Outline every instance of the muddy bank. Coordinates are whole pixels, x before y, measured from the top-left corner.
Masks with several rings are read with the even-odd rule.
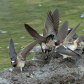
[[[84,84],[84,57],[81,57],[83,58],[75,62],[74,62],[73,58],[71,61],[71,59],[67,59],[63,60],[62,57],[58,58],[54,56],[53,55],[50,59],[49,57],[50,60],[44,63],[44,61],[45,61],[47,60],[41,61],[32,62],[31,60],[26,62],[24,69],[23,67],[23,71],[22,74],[19,68],[17,68],[12,70],[12,68],[9,68],[5,70],[2,72],[0,72],[0,84]]]

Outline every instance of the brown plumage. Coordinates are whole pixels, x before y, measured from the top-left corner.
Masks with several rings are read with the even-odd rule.
[[[62,43],[67,35],[68,31],[68,21],[65,21],[61,27],[57,34],[57,39],[61,39],[60,40]]]
[[[39,43],[43,42],[44,41],[45,41],[44,37],[40,36],[34,29],[27,24],[24,24],[25,27],[28,32],[34,39],[34,40],[39,39]]]
[[[11,60],[11,65],[14,67],[20,67],[22,72],[22,67],[24,67],[27,56],[28,55],[30,50],[37,44],[39,40],[36,40],[28,45],[22,49],[16,54],[15,49],[13,42],[12,38],[10,41],[9,48],[9,56]]]
[[[79,27],[80,23],[68,34],[63,43],[65,43],[65,44],[71,41],[72,38],[75,33],[76,29]]]
[[[59,24],[59,9],[57,8],[53,13],[52,15],[54,27],[54,29],[57,35],[58,32]]]

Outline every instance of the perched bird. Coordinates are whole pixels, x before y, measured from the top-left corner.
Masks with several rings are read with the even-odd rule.
[[[63,56],[63,59],[68,58],[72,58],[73,57],[79,59],[81,58],[81,55],[70,49],[62,44],[60,40],[56,39],[55,42],[55,47],[56,45],[55,50],[55,52],[57,52]]]
[[[79,36],[79,34],[78,36],[75,32],[72,38],[74,40],[76,40]],[[81,42],[80,41],[79,46],[83,46],[84,44],[84,37]],[[68,28],[68,34],[74,29],[72,28]]]
[[[59,40],[63,41],[67,35],[68,29],[68,21],[65,21],[61,27],[59,31],[58,32],[59,22],[59,9],[56,9],[53,13],[53,15],[51,11],[48,11],[45,21],[44,28],[46,31],[47,32],[45,36],[47,37],[48,35],[53,34],[54,36],[54,40],[57,39],[61,39]],[[43,31],[43,33],[44,33],[44,32]]]
[[[49,49],[48,48],[56,46],[54,44],[54,40],[56,39],[60,39],[62,42],[64,40],[67,34],[68,26],[68,21],[65,21],[64,23],[58,32],[57,36],[55,33],[56,38],[54,38],[54,34],[52,33],[50,33],[47,37],[43,37],[39,35],[36,31],[27,24],[24,24],[26,29],[28,32],[35,40],[38,39],[40,40],[39,44],[41,45],[42,51],[47,52],[45,51]],[[63,31],[64,30],[66,31]]]
[[[81,42],[84,37],[84,36],[80,36],[74,41],[73,42],[72,38],[76,30],[80,24],[78,24],[67,36],[64,40],[63,43],[58,39],[55,40],[55,44],[56,48],[55,46],[55,52],[57,52],[62,55],[63,55],[63,58],[66,58],[71,57],[69,58],[73,57],[78,59],[81,58],[81,55],[77,53],[74,51],[77,47],[77,44]]]
[[[9,56],[11,60],[11,65],[14,67],[20,67],[22,73],[22,67],[24,67],[26,61],[27,55],[28,55],[30,50],[38,43],[38,40],[36,40],[28,45],[22,49],[16,54],[15,49],[13,42],[12,38],[10,41],[9,48]]]
[[[63,42],[63,46],[64,45],[72,50],[78,49],[77,48],[78,44],[83,40],[84,36],[79,36],[76,40],[72,41],[74,40],[72,38],[75,33],[76,30],[80,24],[78,24],[67,36],[64,40]]]

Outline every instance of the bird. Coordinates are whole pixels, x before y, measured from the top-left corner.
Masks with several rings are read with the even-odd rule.
[[[78,46],[79,43],[82,42],[82,41],[84,37],[83,35],[81,35],[75,40],[73,40],[73,36],[75,33],[75,32],[79,26],[80,24],[80,23],[72,30],[71,30],[64,40],[63,43],[64,45],[72,50],[76,50]]]
[[[53,19],[55,15],[54,15],[50,13],[52,12],[50,11],[48,11],[45,22],[43,32],[43,37],[38,34],[34,29],[27,24],[24,24],[25,27],[28,32],[34,39],[34,40],[37,39],[41,39],[41,42],[39,43],[41,46],[42,51],[45,52],[47,52],[45,51],[49,49],[48,48],[52,46],[52,47],[56,45],[54,45],[54,40],[58,38],[59,39],[62,41],[64,40],[67,34],[68,30],[68,21],[65,21],[61,27],[59,31],[57,31],[59,29],[55,29],[59,27],[58,26],[59,23],[58,24],[59,21],[59,19],[57,19],[57,21],[56,20],[54,21]],[[59,15],[58,10],[57,8],[54,12],[54,14],[55,14],[56,11],[57,15],[56,18],[59,18],[59,17],[58,13]],[[57,25],[56,24],[54,28],[55,21],[56,22],[58,23]],[[58,32],[57,35],[56,32]],[[53,16],[53,18],[51,17]]]
[[[39,35],[33,28],[28,25],[28,24],[24,24],[25,27],[29,34],[36,40],[36,39],[39,39],[40,40],[40,43],[39,44],[41,45],[42,51],[44,51],[47,50],[49,47],[51,47],[51,46],[53,47],[53,46],[56,46],[54,45],[54,40],[56,40],[54,39],[54,35],[51,33],[47,37],[43,37]],[[56,38],[60,39],[62,42],[65,38],[66,37],[67,33],[66,32],[68,30],[68,26],[66,26],[68,24],[68,21],[65,21],[60,30],[58,31],[58,34],[56,35],[57,37]],[[65,29],[66,31],[63,31]],[[64,33],[64,34],[63,34]],[[63,35],[62,34],[63,34]]]
[[[76,40],[79,36],[75,33],[72,38],[74,40]],[[68,34],[74,29],[72,28],[68,28]]]
[[[44,28],[45,29],[47,33],[46,32],[46,37],[51,34],[55,35],[54,36],[54,39],[61,39],[59,40],[63,41],[67,35],[68,29],[68,21],[65,21],[61,27],[59,31],[58,32],[59,22],[59,9],[56,9],[53,13],[53,15],[51,11],[48,11],[45,21]],[[64,32],[64,30],[65,30],[65,31]],[[43,31],[43,33],[44,33],[44,32]]]
[[[79,36],[79,34],[78,36],[75,32],[72,38],[72,40],[76,40]],[[80,47],[84,45],[84,37],[81,42],[79,44]],[[72,28],[68,28],[68,34],[74,29]]]
[[[38,43],[38,40],[36,40],[31,43],[22,49],[17,53],[16,53],[13,41],[13,39],[10,39],[9,48],[9,56],[11,60],[11,63],[12,67],[17,68],[15,67],[19,67],[22,73],[22,69],[24,66],[26,61],[27,55],[28,55],[30,50]]]
[[[63,56],[63,59],[67,58],[71,58],[74,57],[75,59],[77,59],[75,58],[80,59],[82,56],[69,48],[62,44],[60,40],[58,39],[55,40],[55,44],[56,48],[55,46],[55,52],[57,52]]]
[[[60,40],[61,39],[57,39],[55,40],[55,44],[56,48],[55,46],[55,52],[57,52],[62,55],[63,55],[63,59],[68,58],[70,58],[74,56],[74,57],[79,58],[82,56],[74,51],[77,47],[77,44],[81,42],[84,37],[84,36],[80,36],[74,41],[73,42],[72,38],[76,30],[80,24],[80,23],[66,36],[66,37],[62,43]]]

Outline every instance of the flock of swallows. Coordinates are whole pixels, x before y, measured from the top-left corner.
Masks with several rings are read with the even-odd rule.
[[[45,21],[43,32],[43,37],[39,35],[36,31],[27,24],[24,24],[25,27],[29,34],[33,37],[34,41],[25,47],[16,54],[13,42],[13,41],[11,38],[9,45],[9,56],[11,60],[11,65],[14,67],[20,67],[21,71],[25,64],[27,56],[32,48],[38,43],[40,44],[43,54],[44,52],[45,54],[50,52],[52,51],[57,52],[63,56],[63,59],[67,58],[71,58],[74,57],[80,59],[81,57],[82,56],[73,50],[76,50],[78,48],[78,44],[82,42],[83,42],[84,38],[84,36],[81,35],[81,36],[76,35],[75,30],[76,32],[76,30],[80,24],[80,22],[74,29],[72,28],[68,28],[68,21],[65,21],[61,27],[59,31],[58,32],[59,22],[59,9],[56,9],[53,13],[50,11],[48,11]]]

